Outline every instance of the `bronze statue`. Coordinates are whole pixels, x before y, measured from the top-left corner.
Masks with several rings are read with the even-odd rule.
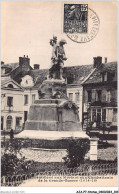
[[[49,70],[49,78],[52,79],[52,78],[55,79],[63,79],[62,74],[63,76],[63,72],[64,60],[67,60],[64,49],[63,45],[67,43],[64,39],[60,40],[59,44],[57,44],[57,37],[55,36],[56,37],[52,37],[54,38],[50,40],[50,45],[53,47],[51,61],[51,68]]]

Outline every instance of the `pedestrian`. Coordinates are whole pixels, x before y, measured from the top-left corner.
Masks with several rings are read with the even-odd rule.
[[[13,140],[14,136],[14,133],[12,128],[10,131],[10,140]]]

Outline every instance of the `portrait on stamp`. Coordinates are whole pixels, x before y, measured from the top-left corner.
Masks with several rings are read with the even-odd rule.
[[[64,4],[64,32],[66,33],[70,32],[68,33],[87,33],[88,29],[88,4]]]

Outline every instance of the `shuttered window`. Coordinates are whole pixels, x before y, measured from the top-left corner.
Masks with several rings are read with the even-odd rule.
[[[12,105],[13,107],[13,97],[7,97],[7,106],[11,107]]]
[[[102,102],[106,102],[106,90],[103,90],[102,93]]]
[[[113,111],[113,122],[117,122],[117,108],[114,108]]]
[[[92,91],[90,90],[86,91],[88,92],[88,102],[91,102],[92,95]]]
[[[112,122],[113,114],[112,110],[113,109],[109,108],[106,110],[107,116],[106,121],[108,122]]]
[[[90,101],[95,102],[96,100],[96,91],[94,90],[92,90],[92,100]]]
[[[111,92],[109,91],[107,91],[107,100],[106,98],[107,102],[109,102],[111,101]]]
[[[32,104],[34,104],[35,99],[36,95],[34,93],[32,96]]]
[[[27,105],[28,103],[28,95],[24,95],[24,105]]]
[[[102,121],[106,121],[106,109],[102,109]]]

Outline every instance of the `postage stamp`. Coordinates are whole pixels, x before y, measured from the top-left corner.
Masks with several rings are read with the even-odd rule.
[[[88,29],[88,4],[64,4],[64,32],[67,33],[87,33]]]
[[[85,43],[90,41],[95,38],[95,37],[98,33],[100,24],[100,21],[98,16],[95,11],[89,8],[88,4],[64,4],[64,15],[63,28],[63,32],[66,33],[68,38],[69,38],[73,41],[79,43]]]

